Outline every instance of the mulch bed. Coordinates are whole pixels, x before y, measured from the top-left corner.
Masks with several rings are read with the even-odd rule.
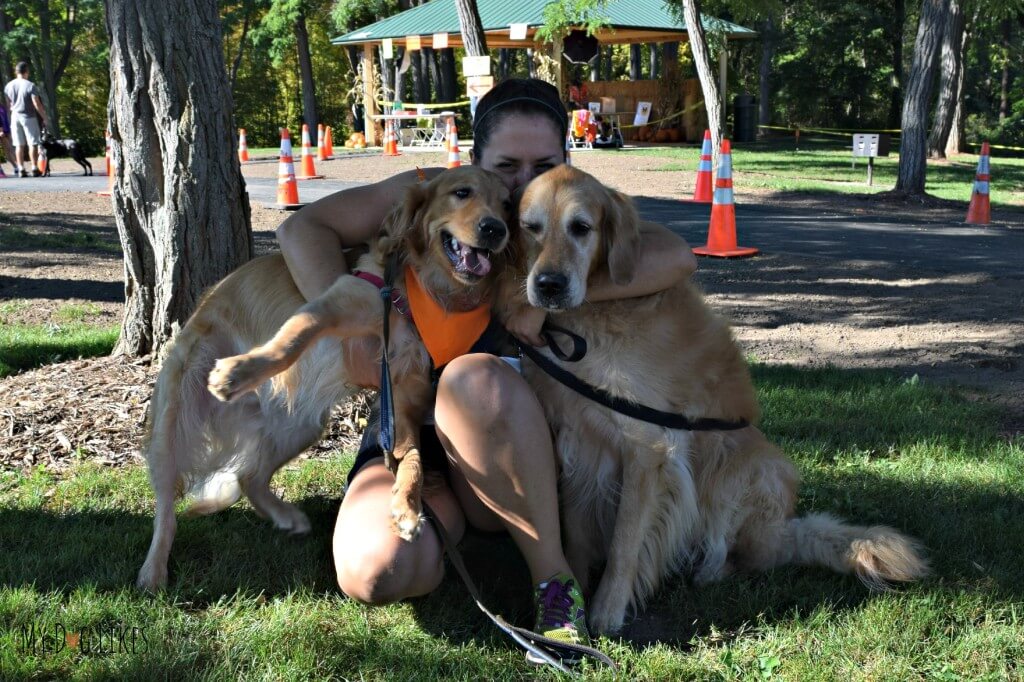
[[[0,380],[0,470],[27,472],[38,466],[57,476],[67,473],[76,462],[86,458],[103,466],[118,467],[140,464],[143,460],[139,451],[144,432],[146,415],[157,371],[149,358],[101,357],[49,365]],[[370,393],[365,392],[336,408],[321,442],[300,455],[301,459],[326,458],[340,451],[356,448],[369,411]]]

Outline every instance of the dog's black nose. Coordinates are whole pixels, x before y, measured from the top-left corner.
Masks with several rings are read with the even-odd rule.
[[[481,239],[487,241],[492,242],[499,241],[505,237],[507,233],[507,227],[502,221],[494,217],[489,216],[482,219],[478,225],[478,229]]]
[[[540,273],[535,279],[535,285],[539,294],[546,298],[553,298],[562,294],[568,286],[568,278],[562,273]]]

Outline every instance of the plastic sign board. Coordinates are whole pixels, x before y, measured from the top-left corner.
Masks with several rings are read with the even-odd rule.
[[[881,157],[888,156],[890,145],[890,136],[879,134],[853,134],[852,155],[855,157]]]
[[[393,43],[391,38],[384,38],[381,45],[382,57],[384,59],[392,59],[394,55],[393,50]]]
[[[435,33],[432,37],[432,45],[433,49],[447,49],[449,42],[447,33]]]
[[[528,25],[525,23],[512,23],[509,28],[509,36],[511,40],[526,40]]]
[[[641,101],[637,103],[637,110],[634,119],[633,126],[642,126],[648,123],[651,111],[652,103]]]
[[[470,76],[466,78],[467,88],[467,97],[481,97],[494,87],[494,77],[489,75],[484,76]]]
[[[421,37],[417,35],[411,35],[405,37],[406,45],[406,49],[411,51],[414,50],[421,50]]]
[[[588,102],[588,107],[589,111],[593,114],[600,114],[602,110],[601,102]]]
[[[490,56],[467,56],[462,59],[463,76],[467,77],[474,76],[485,76],[490,74]]]

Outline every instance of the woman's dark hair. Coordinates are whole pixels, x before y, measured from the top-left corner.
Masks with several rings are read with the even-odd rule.
[[[509,79],[502,82],[486,93],[478,103],[473,126],[473,157],[477,160],[481,157],[493,133],[504,119],[512,114],[539,115],[550,120],[562,138],[566,137],[568,125],[568,114],[556,88],[547,82],[536,79]]]

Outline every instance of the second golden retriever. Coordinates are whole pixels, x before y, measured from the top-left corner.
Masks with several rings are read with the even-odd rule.
[[[915,541],[890,528],[848,525],[827,514],[794,515],[799,480],[795,466],[752,425],[738,430],[692,431],[669,429],[621,415],[585,398],[551,378],[533,363],[524,363],[528,379],[537,392],[553,428],[561,467],[561,494],[567,558],[576,576],[589,588],[594,572],[604,567],[589,602],[588,622],[599,633],[619,630],[631,605],[639,608],[670,572],[688,567],[698,584],[719,580],[736,570],[758,571],[791,562],[821,565],[858,576],[872,588],[919,578],[928,570]],[[726,322],[711,312],[692,283],[684,282],[667,291],[643,298],[596,303],[586,301],[588,280],[601,271],[620,284],[637,275],[638,216],[630,201],[579,170],[562,165],[536,178],[523,193],[519,217],[527,267],[515,284],[510,309],[528,303],[547,310],[552,321],[584,337],[589,349],[583,360],[561,366],[592,385],[629,401],[689,417],[757,421],[758,404],[746,364]]]

